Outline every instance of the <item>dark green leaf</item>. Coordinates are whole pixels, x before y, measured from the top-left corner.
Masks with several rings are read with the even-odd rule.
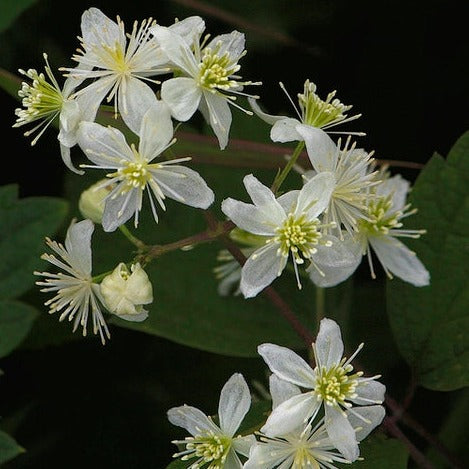
[[[22,342],[29,332],[37,315],[37,310],[28,304],[14,300],[0,300],[0,358],[6,356]]]
[[[421,385],[431,389],[445,391],[458,389],[469,384],[469,192],[469,131],[459,139],[450,152],[446,161],[438,155],[433,156],[418,178],[409,200],[419,211],[412,219],[413,225],[429,230],[421,239],[409,243],[431,273],[431,285],[423,288],[416,288],[397,280],[388,283],[388,308],[391,325],[402,355],[415,370]]]
[[[18,445],[16,441],[10,436],[6,433],[0,430],[0,464],[6,463],[25,451],[22,447]]]
[[[17,297],[27,291],[36,280],[32,272],[44,264],[40,259],[40,255],[45,251],[44,238],[51,235],[60,227],[67,213],[67,203],[62,199],[47,197],[31,197],[17,200],[17,186],[10,185],[0,187],[0,298],[12,298]]]
[[[20,14],[30,6],[35,3],[36,0],[2,0],[0,4],[0,32],[8,28],[15,20]]]

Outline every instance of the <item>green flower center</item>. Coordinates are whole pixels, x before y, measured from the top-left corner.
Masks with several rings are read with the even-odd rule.
[[[148,170],[148,163],[145,161],[135,162],[123,161],[123,167],[118,169],[117,173],[110,174],[108,177],[119,177],[119,179],[125,182],[121,193],[125,193],[129,191],[134,188],[137,188],[141,190],[144,190],[148,182],[151,177],[151,174]]]
[[[277,236],[273,240],[279,244],[279,253],[285,257],[291,252],[295,259],[296,263],[300,264],[304,262],[302,257],[308,259],[318,251],[316,247],[322,235],[318,230],[319,224],[319,219],[307,220],[305,213],[298,217],[293,214],[289,214],[282,226],[276,229]]]
[[[328,405],[335,406],[337,405],[347,407],[346,400],[356,397],[355,391],[358,384],[358,378],[362,375],[362,371],[351,375],[348,374],[354,369],[350,364],[343,366],[343,362],[328,368],[324,367],[320,367],[317,373],[315,391],[319,399],[323,401]]]
[[[387,235],[391,229],[401,228],[403,224],[399,222],[399,218],[403,215],[400,211],[389,212],[392,205],[392,196],[387,196],[371,200],[368,205],[367,216],[369,220],[359,220],[359,229],[364,231],[371,235]]]
[[[198,469],[208,464],[205,469],[222,469],[224,465],[232,443],[231,438],[225,436],[212,433],[206,433],[192,437],[185,438],[186,444],[186,454],[180,459],[184,460],[188,460],[196,457],[200,458],[189,467],[194,469]]]
[[[218,47],[213,50],[205,47],[201,64],[199,66],[200,68],[198,81],[201,87],[205,88],[211,91],[215,91],[216,89],[227,90],[237,85],[236,81],[230,79],[230,76],[237,72],[241,68],[237,63],[233,63],[230,56],[227,52],[222,55],[218,55],[220,47]]]
[[[316,89],[316,85],[306,80],[304,87],[304,94],[298,94],[299,104],[303,114],[303,123],[319,128],[323,127],[334,122],[340,121],[346,118],[345,112],[349,110],[352,107],[344,105],[337,99],[333,99],[335,95],[335,91],[328,94],[328,95],[325,101],[319,98],[319,96],[315,93]]]

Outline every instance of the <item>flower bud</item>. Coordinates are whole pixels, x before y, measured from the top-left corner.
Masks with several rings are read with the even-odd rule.
[[[81,193],[79,200],[78,207],[83,217],[92,220],[93,222],[101,224],[104,208],[104,200],[110,191],[110,186],[98,188],[106,180],[100,180]]]
[[[101,293],[106,305],[110,312],[126,320],[139,322],[145,320],[149,313],[143,309],[143,305],[153,302],[153,295],[152,286],[146,273],[142,268],[139,263],[133,264],[130,273],[125,263],[120,263],[111,274],[105,277],[101,283]]]

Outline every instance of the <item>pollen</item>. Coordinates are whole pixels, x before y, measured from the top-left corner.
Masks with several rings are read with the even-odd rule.
[[[144,190],[151,177],[151,173],[148,169],[148,165],[146,161],[125,161],[122,167],[115,173],[109,175],[109,177],[117,177],[124,182],[122,193],[125,193],[135,188],[142,190]]]
[[[204,51],[201,64],[199,65],[200,69],[198,81],[201,87],[215,91],[216,89],[227,90],[236,86],[237,82],[234,80],[230,79],[230,76],[237,72],[240,68],[238,64],[233,62],[227,52],[222,55],[218,55],[220,46],[213,50],[207,47]]]
[[[369,201],[367,214],[368,220],[360,220],[360,229],[364,230],[370,234],[368,235],[388,235],[391,229],[397,229],[403,226],[399,221],[403,214],[401,211],[391,211],[392,203],[392,195],[371,200]]]

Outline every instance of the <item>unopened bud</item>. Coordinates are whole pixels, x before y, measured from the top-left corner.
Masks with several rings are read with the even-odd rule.
[[[109,193],[111,188],[110,186],[104,187],[99,187],[106,180],[101,180],[94,184],[84,191],[82,193],[79,199],[78,207],[83,217],[91,220],[96,223],[101,224],[105,204],[104,199]]]

